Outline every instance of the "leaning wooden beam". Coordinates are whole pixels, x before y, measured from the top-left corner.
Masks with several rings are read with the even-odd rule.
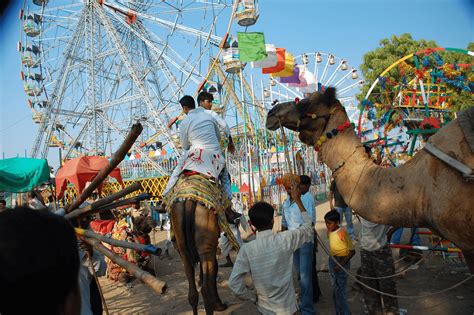
[[[159,294],[163,294],[166,292],[167,286],[166,282],[157,279],[149,273],[142,270],[135,265],[125,260],[109,250],[104,246],[97,240],[83,236],[81,238],[91,245],[101,253],[126,270],[132,275],[147,285],[152,289]]]
[[[71,220],[83,216],[96,209],[100,207],[110,203],[131,193],[138,190],[142,189],[140,182],[136,182],[131,185],[118,192],[100,199],[97,201],[83,208],[77,209],[65,215],[65,218]]]
[[[120,147],[113,155],[111,160],[107,166],[98,173],[96,177],[92,180],[91,184],[82,192],[75,202],[70,205],[66,210],[67,214],[68,213],[78,208],[107,177],[112,171],[124,158],[126,154],[131,148],[143,129],[142,125],[139,123],[135,123],[132,127],[129,133]]]
[[[114,239],[92,232],[93,231],[78,228],[74,228],[77,235],[84,236],[98,240],[109,244],[113,246],[131,249],[136,251],[145,252],[158,256],[160,255],[162,251],[161,248],[151,245],[145,245],[132,242],[123,241]]]
[[[151,195],[147,193],[145,193],[134,197],[122,200],[105,205],[90,211],[89,214],[95,213],[98,212],[104,212],[104,211],[113,209],[126,205],[132,205],[143,200],[150,199]]]

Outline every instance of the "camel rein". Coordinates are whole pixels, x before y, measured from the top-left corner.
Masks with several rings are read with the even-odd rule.
[[[440,294],[446,292],[455,288],[459,286],[473,278],[474,274],[469,275],[469,276],[448,288],[435,292],[423,295],[395,295],[380,291],[374,288],[359,280],[356,275],[354,275],[351,271],[347,269],[342,265],[330,254],[329,250],[324,243],[320,236],[316,233],[318,241],[324,251],[334,263],[336,263],[341,270],[342,270],[356,282],[366,288],[379,294],[396,298],[415,299],[423,298]],[[372,279],[372,277],[366,277],[362,276],[362,278],[367,278]],[[387,277],[380,277],[383,278],[389,278]]]

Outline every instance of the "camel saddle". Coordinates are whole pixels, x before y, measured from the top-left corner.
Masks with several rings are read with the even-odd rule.
[[[216,213],[221,231],[225,232],[229,240],[236,250],[241,249],[230,227],[226,217],[225,209],[231,205],[230,201],[220,185],[206,176],[196,172],[179,175],[179,179],[172,189],[163,197],[167,212],[170,213],[174,204],[179,201],[184,201],[190,199],[195,201],[207,208]]]

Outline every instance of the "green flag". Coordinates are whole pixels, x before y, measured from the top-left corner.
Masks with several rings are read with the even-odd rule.
[[[263,32],[238,32],[238,44],[240,59],[240,61],[246,62],[253,61],[264,60],[267,56],[265,45],[265,40]]]

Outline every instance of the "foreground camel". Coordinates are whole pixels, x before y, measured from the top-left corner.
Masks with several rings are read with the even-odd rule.
[[[193,309],[193,314],[198,315],[197,311],[199,296],[195,281],[195,266],[200,263],[200,273],[201,293],[203,297],[206,314],[211,314],[215,311],[224,311],[228,306],[222,302],[218,294],[216,281],[218,269],[216,254],[220,230],[218,222],[218,217],[213,210],[223,197],[222,193],[210,184],[203,188],[204,182],[199,185],[190,184],[179,180],[172,192],[164,200],[170,213],[175,248],[177,248],[183,263],[189,286],[188,300]],[[208,207],[203,206],[202,194],[214,197],[204,198]]]
[[[470,271],[474,274],[474,181],[466,181],[459,172],[424,150],[419,151],[410,161],[400,167],[385,169],[374,164],[368,157],[352,127],[344,129],[319,145],[319,157],[333,172],[339,191],[348,205],[364,218],[373,222],[401,227],[426,227],[454,243],[462,250]],[[278,104],[268,113],[266,127],[271,130],[276,130],[281,125],[291,130],[298,131],[300,140],[306,144],[315,146],[322,136],[348,121],[348,116],[335,96],[335,89],[329,87],[324,94],[317,92],[298,102],[289,102]],[[474,165],[474,156],[467,143],[457,120],[453,120],[430,138],[429,142],[472,169]]]

